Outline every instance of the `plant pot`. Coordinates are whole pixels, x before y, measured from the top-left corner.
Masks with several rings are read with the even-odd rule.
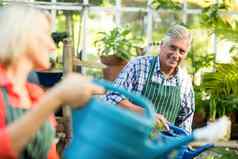
[[[232,112],[228,114],[229,117],[231,121],[231,139],[238,139],[238,127],[237,118],[238,120],[237,115],[238,113],[236,112]]]
[[[104,79],[111,81],[114,81],[120,72],[123,68],[128,62],[128,61],[122,59],[114,55],[110,55],[108,56],[101,56],[100,58],[101,62],[107,66],[107,67],[103,69],[103,75]]]
[[[234,123],[233,125],[232,123],[231,132],[231,139],[233,140],[237,140],[238,138],[238,124]]]
[[[193,126],[191,127],[195,128],[199,128],[205,126],[207,121],[206,114],[203,112],[196,112],[194,113],[193,122]]]
[[[117,65],[125,65],[128,61],[122,59],[114,55],[110,55],[106,56],[100,56],[100,59],[102,63],[108,66]]]
[[[103,75],[104,79],[111,81],[114,81],[117,77],[121,70],[123,69],[124,65],[115,65],[113,66],[109,66],[103,69]]]
[[[236,114],[237,116],[236,112],[232,112],[228,114],[229,119],[230,117],[231,122],[235,124],[237,119]]]

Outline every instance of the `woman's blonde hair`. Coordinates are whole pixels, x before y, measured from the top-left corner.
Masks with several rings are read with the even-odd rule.
[[[42,11],[34,7],[26,5],[27,4],[14,4],[12,5],[5,6],[0,9],[0,24],[1,28],[0,33],[0,63],[6,66],[10,64],[17,56],[19,54],[24,53],[24,52],[29,44],[28,37],[28,35],[33,34],[40,30],[41,25],[40,23],[40,18],[46,18],[51,24],[51,19],[47,11]]]

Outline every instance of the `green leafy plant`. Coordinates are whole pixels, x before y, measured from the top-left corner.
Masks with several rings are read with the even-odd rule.
[[[95,41],[94,43],[96,47],[98,52],[97,52],[99,56],[103,56],[114,55],[124,60],[128,60],[132,57],[136,55],[136,50],[137,46],[135,45],[140,39],[133,37],[132,36],[130,33],[131,32],[129,28],[128,27],[124,28],[116,27],[109,32],[99,32],[98,34],[100,35],[100,39]]]
[[[207,55],[196,55],[196,57],[193,57],[192,66],[192,73],[196,73],[197,72],[201,69],[203,68],[207,68],[211,67],[214,63],[215,58],[214,54],[209,54]],[[191,58],[191,55],[189,55],[188,58]]]
[[[217,71],[204,74],[203,79],[201,86],[202,90],[209,96],[209,116],[211,120],[215,120],[217,116],[218,117],[229,114],[229,113],[234,112],[238,110],[238,72],[237,74],[238,68],[238,59],[234,59],[234,62],[231,64],[216,64],[216,70]]]

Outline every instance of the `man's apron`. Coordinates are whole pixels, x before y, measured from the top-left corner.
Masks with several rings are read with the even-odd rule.
[[[174,124],[179,112],[181,103],[180,94],[180,88],[179,83],[177,77],[176,80],[176,86],[169,86],[163,85],[163,80],[161,84],[156,82],[152,81],[152,78],[156,64],[157,58],[153,58],[152,61],[149,71],[149,75],[146,81],[146,83],[142,91],[142,95],[148,98],[154,105],[156,112],[161,114],[170,122]]]

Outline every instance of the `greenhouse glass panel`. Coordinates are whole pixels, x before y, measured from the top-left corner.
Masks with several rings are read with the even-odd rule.
[[[89,14],[87,30],[87,42],[86,40],[87,48],[87,54],[92,54],[97,55],[97,52],[95,47],[94,42],[100,38],[99,32],[108,32],[114,28],[115,26],[115,16],[114,12],[108,11],[102,11],[98,12],[90,11]]]
[[[183,14],[180,12],[169,12],[163,11],[165,12],[157,12],[154,14],[153,15],[153,30],[152,39],[155,43],[156,42],[160,41],[164,33],[165,33],[169,26],[173,25],[174,24],[181,24],[182,22]]]
[[[117,0],[89,0],[89,4],[93,6],[98,6],[107,7],[114,6],[115,5],[115,1]]]
[[[76,51],[78,40],[79,25],[81,17],[80,12],[76,11],[69,11],[57,10],[55,14],[56,18],[53,18],[52,35],[53,40],[54,40],[57,47],[57,49],[55,53],[54,54],[50,54],[50,60],[54,66],[53,70],[54,69],[62,69],[63,67],[63,56],[62,58],[63,50],[63,40],[68,37],[71,40],[74,51],[75,49]]]
[[[146,44],[145,45],[146,31],[147,25],[146,27],[147,19],[147,13],[145,12],[122,12],[121,17],[121,26],[124,28],[128,27],[127,28],[129,29],[131,37],[134,37],[131,39],[135,40],[131,43],[133,43],[133,45],[137,46],[139,50],[133,50],[136,51],[132,53],[135,55],[141,55],[144,53],[142,52]]]
[[[147,6],[147,0],[121,0],[121,3],[123,7],[139,7],[146,8]]]
[[[95,41],[100,39],[101,37],[99,32],[103,32],[107,33],[112,30],[115,26],[115,13],[112,11],[94,11],[90,10],[87,23],[86,29],[87,29],[86,33],[86,37],[85,41],[86,45],[86,51],[84,55],[83,56],[83,60],[89,62],[87,67],[83,67],[85,68],[85,74],[96,77],[101,77],[102,75],[102,69],[96,65],[101,66],[98,53],[98,50],[95,45]],[[78,47],[82,49],[82,43],[81,41],[81,45]]]

